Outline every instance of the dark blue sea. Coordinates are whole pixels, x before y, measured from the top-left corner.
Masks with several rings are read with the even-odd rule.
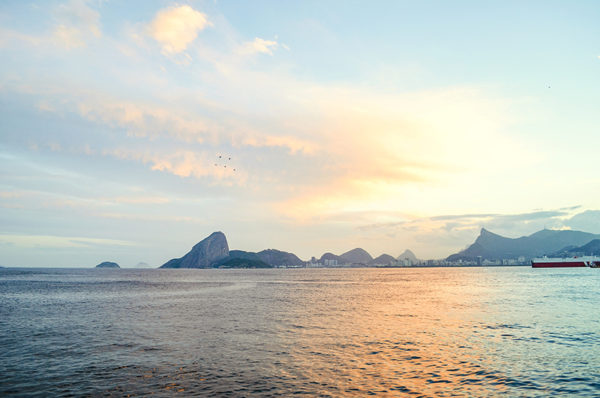
[[[435,397],[458,396],[545,396],[600,396],[600,269],[534,269],[527,267],[494,267],[486,268],[204,270],[0,269],[0,396],[16,397],[127,396],[276,396],[298,394],[309,396],[360,396],[369,395]]]

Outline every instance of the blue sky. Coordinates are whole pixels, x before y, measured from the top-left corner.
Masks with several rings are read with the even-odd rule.
[[[185,253],[192,245],[217,229],[226,233],[231,248],[256,251],[271,247],[294,252],[304,259],[330,251],[338,254],[361,245],[375,257],[383,252],[396,256],[409,247],[421,258],[441,258],[461,249],[475,238],[482,227],[514,238],[544,228],[571,228],[600,233],[600,178],[598,174],[600,79],[600,5],[595,1],[561,2],[363,2],[73,1],[7,1],[0,3],[0,137],[0,264],[31,266],[90,266],[109,259],[131,267],[142,261],[156,266]]]

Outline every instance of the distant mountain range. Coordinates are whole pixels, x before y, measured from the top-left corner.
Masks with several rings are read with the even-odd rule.
[[[580,231],[564,230],[542,230],[530,235],[517,238],[504,237],[482,228],[479,236],[468,248],[448,257],[445,261],[452,262],[487,260],[522,259],[521,261],[545,255],[561,255],[566,256],[600,254],[600,235]],[[190,251],[182,257],[170,260],[161,266],[161,268],[264,268],[284,266],[302,266],[306,263],[293,253],[272,249],[268,249],[257,252],[250,252],[238,250],[230,250],[225,235],[221,232],[215,232],[192,247]],[[327,252],[318,260],[313,258],[312,263],[328,266],[340,266],[344,265],[365,266],[414,265],[420,262],[411,251],[407,250],[396,258],[388,254],[383,254],[374,259],[368,252],[361,248],[356,248],[339,255]]]
[[[230,250],[225,235],[221,232],[215,232],[192,247],[190,251],[182,257],[171,259],[159,268],[213,268],[217,267],[228,268],[264,268],[284,266],[302,266],[306,263],[293,253],[272,249],[268,249],[257,252],[250,252],[239,250]],[[355,248],[338,256],[331,253],[326,253],[318,260],[320,264],[328,264],[327,260],[340,265],[392,265],[396,264],[396,259],[388,254],[384,254],[374,259],[368,252],[361,248]],[[398,259],[412,258],[413,263],[417,261],[413,253],[408,249]]]
[[[600,256],[600,239],[595,239],[582,246],[576,247],[567,247],[553,254],[552,256],[560,257],[575,256],[590,256],[595,255]]]
[[[482,227],[480,234],[473,244],[466,249],[450,256],[445,260],[450,261],[472,261],[478,258],[490,260],[518,258],[521,257],[528,259],[545,255],[551,255],[557,252],[562,252],[585,245],[595,239],[600,239],[600,235],[580,231],[566,230],[551,230],[545,229],[529,235],[518,238],[507,238],[491,232]]]

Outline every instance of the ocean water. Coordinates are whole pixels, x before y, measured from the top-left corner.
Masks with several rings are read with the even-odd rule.
[[[0,269],[0,396],[64,397],[69,396],[174,396],[178,395],[273,396],[300,394],[308,396],[362,396],[366,395],[435,397],[454,396],[600,396],[600,269],[534,269],[527,267],[482,268],[212,270]]]

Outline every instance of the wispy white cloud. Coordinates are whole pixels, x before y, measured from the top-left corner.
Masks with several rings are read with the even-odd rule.
[[[147,213],[141,214],[135,214],[131,212],[102,212],[92,214],[97,217],[115,220],[145,221],[178,223],[186,223],[201,224],[206,221],[201,218],[197,217],[183,216],[161,215]]]
[[[273,55],[273,51],[277,50],[278,42],[274,40],[267,40],[260,38],[256,37],[253,41],[249,41],[244,43],[237,51],[241,54],[247,55],[260,54],[264,54]],[[284,47],[289,50],[287,46]]]
[[[58,24],[54,29],[53,36],[56,43],[63,46],[68,49],[84,47],[89,39],[93,37],[98,38],[102,37],[99,12],[89,6],[89,2],[84,0],[72,0],[67,3],[60,5],[56,13],[57,15]]]
[[[118,126],[126,129],[129,135],[139,137],[155,138],[159,136],[164,135],[188,142],[202,142],[206,140],[214,142],[218,139],[216,133],[219,129],[218,124],[187,112],[166,107],[138,102],[125,101],[110,99],[86,98],[80,100],[78,104],[78,110],[81,115],[90,120],[100,122],[112,126]]]
[[[56,27],[54,31],[54,36],[58,43],[62,45],[68,49],[80,48],[85,46],[85,42],[82,37],[81,32],[78,28],[61,24]]]
[[[596,233],[600,233],[600,210],[587,210],[577,214],[565,222],[565,225],[570,228],[593,232]]]
[[[47,43],[47,38],[40,36],[33,35],[24,33],[11,29],[0,27],[0,49],[8,46],[17,44],[24,43],[31,46],[38,46]]]
[[[164,204],[172,201],[167,197],[161,196],[151,196],[145,195],[143,196],[139,195],[137,196],[121,196],[113,198],[106,198],[105,201],[114,201],[115,203],[136,204],[136,205],[143,204]]]
[[[14,46],[23,43],[36,47],[58,46],[68,50],[85,47],[92,39],[100,39],[102,36],[102,32],[100,20],[100,14],[97,10],[90,6],[90,1],[82,0],[72,0],[55,7],[48,11],[54,16],[50,31],[40,34],[24,33],[17,30],[5,28],[0,28],[0,48],[10,45]]]
[[[109,239],[80,237],[72,237],[45,235],[4,234],[0,236],[0,244],[15,246],[21,248],[78,248],[94,246],[135,246],[136,244],[129,241]]]
[[[207,17],[204,13],[198,11],[187,5],[181,6],[173,6],[159,11],[149,26],[149,35],[161,44],[163,54],[170,55],[183,52],[197,37],[199,32],[211,25]]]
[[[493,213],[438,215],[430,217],[425,217],[405,214],[399,215],[392,213],[386,214],[392,218],[396,217],[395,221],[387,222],[365,223],[357,228],[362,231],[379,230],[394,231],[405,230],[425,232],[431,232],[437,230],[447,233],[462,231],[478,231],[483,227],[494,232],[510,237],[516,237],[533,233],[543,228],[554,229],[570,229],[581,220],[592,221],[595,215],[596,220],[585,225],[595,224],[595,228],[582,228],[586,231],[593,232],[600,230],[600,224],[598,218],[599,211],[589,211],[578,212],[581,206],[569,206],[571,207],[551,210],[539,210],[523,213],[511,214]],[[377,218],[370,214],[361,220],[373,220]]]

